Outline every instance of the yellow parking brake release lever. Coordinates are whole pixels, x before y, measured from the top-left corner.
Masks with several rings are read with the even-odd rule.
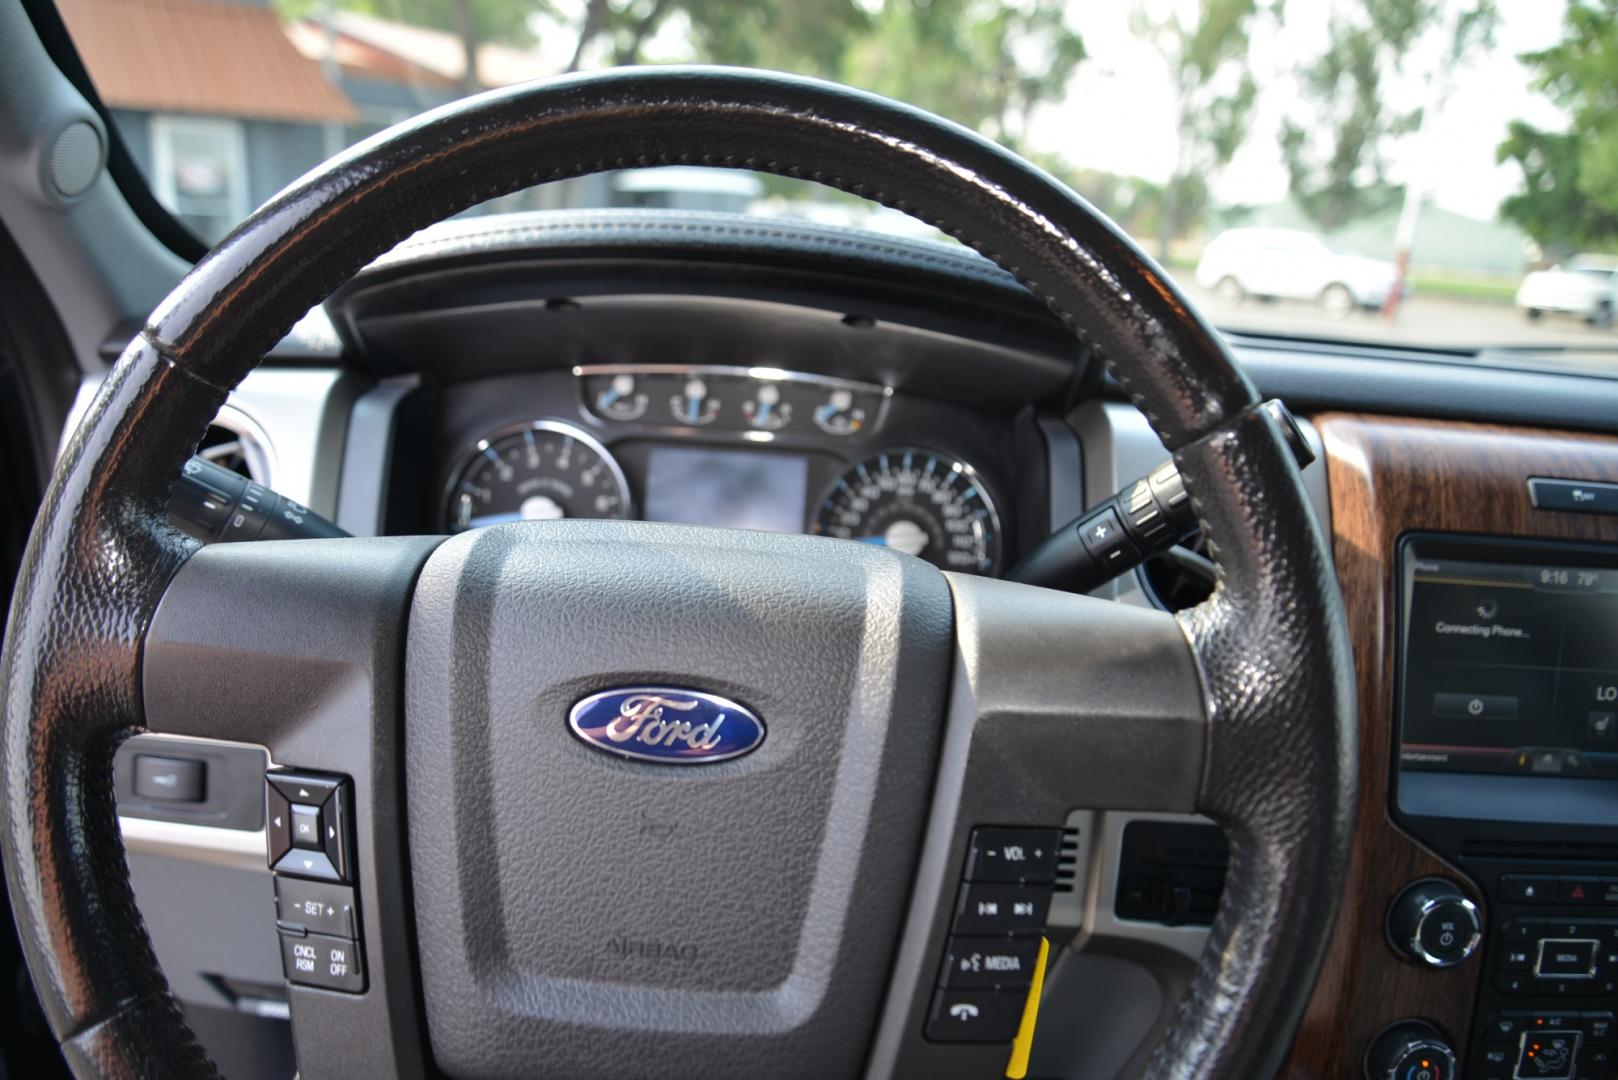
[[[1008,1080],[1022,1080],[1026,1077],[1039,1008],[1042,989],[1049,951],[1048,939],[1042,937],[1032,973],[1032,979],[1018,1031],[1013,1041],[1011,1056],[1005,1071]]]

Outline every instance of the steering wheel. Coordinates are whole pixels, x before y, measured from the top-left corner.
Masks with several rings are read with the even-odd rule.
[[[1347,628],[1327,551],[1283,437],[1221,341],[1161,271],[1099,213],[1042,171],[961,127],[884,99],[818,81],[730,69],[664,67],[580,75],[488,93],[431,112],[346,151],[268,203],[195,267],[125,350],[56,467],[16,587],[3,656],[3,854],[17,924],[44,1011],[79,1076],[215,1076],[166,985],[133,900],[115,815],[110,758],[120,740],[141,729],[259,744],[276,765],[340,773],[353,785],[353,850],[366,992],[290,989],[300,1074],[486,1077],[1000,1075],[1006,1048],[932,1043],[922,1034],[972,827],[1061,823],[1071,808],[1197,810],[1223,825],[1232,847],[1226,890],[1198,973],[1145,1069],[1150,1076],[1258,1078],[1279,1068],[1312,988],[1344,881],[1356,784]],[[938,570],[902,554],[824,539],[624,522],[533,522],[440,536],[199,546],[168,523],[170,485],[229,391],[296,320],[360,267],[418,229],[486,199],[564,176],[667,163],[737,167],[812,179],[892,206],[940,228],[1007,269],[1094,349],[1174,454],[1220,574],[1212,599],[1178,616]],[[692,769],[598,753],[569,731],[569,710],[592,693],[634,686],[683,686],[747,704],[768,734],[751,754]]]

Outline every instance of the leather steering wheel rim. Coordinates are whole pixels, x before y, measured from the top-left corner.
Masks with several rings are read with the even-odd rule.
[[[133,900],[117,828],[109,762],[118,741],[141,727],[141,642],[169,582],[197,546],[166,521],[170,484],[227,394],[295,321],[367,262],[415,231],[477,202],[537,183],[622,167],[687,164],[744,168],[815,180],[900,209],[942,229],[1008,270],[1094,348],[1179,461],[1220,573],[1214,597],[1179,618],[1203,671],[1210,724],[1198,810],[1224,825],[1233,847],[1225,898],[1194,983],[1147,1069],[1151,1076],[1253,1077],[1273,1073],[1287,1050],[1316,977],[1345,876],[1356,787],[1351,668],[1344,614],[1326,547],[1282,438],[1222,342],[1146,255],[1083,200],[1026,162],[963,128],[906,106],[815,80],[729,69],[661,67],[575,76],[496,91],[430,112],[344,152],[263,207],[191,271],[125,351],[57,465],[18,578],[3,655],[0,839],[18,927],[47,1017],[77,1073],[88,1076],[215,1074],[168,991]]]

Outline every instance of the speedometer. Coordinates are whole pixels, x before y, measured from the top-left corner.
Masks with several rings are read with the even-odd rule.
[[[916,448],[891,449],[857,464],[835,482],[816,512],[813,533],[881,545],[921,557],[943,569],[992,575],[999,566],[1001,543],[1000,522],[991,498],[972,467],[951,457]]]
[[[452,475],[446,501],[445,526],[449,533],[511,521],[571,518],[624,518],[628,513],[629,493],[623,472],[604,446],[585,432],[573,426],[552,421],[537,421],[498,431],[478,443]]]

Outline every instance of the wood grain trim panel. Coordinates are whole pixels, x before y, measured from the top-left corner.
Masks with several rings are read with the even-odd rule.
[[[1357,1078],[1363,1076],[1363,1055],[1369,1042],[1385,1025],[1408,1016],[1428,1019],[1449,1035],[1464,1058],[1466,1037],[1481,970],[1481,952],[1456,969],[1425,970],[1398,958],[1384,939],[1385,909],[1407,882],[1435,873],[1460,882],[1488,910],[1461,874],[1394,825],[1389,813],[1393,723],[1395,543],[1401,534],[1415,530],[1618,543],[1618,518],[1534,510],[1527,493],[1527,476],[1618,482],[1618,439],[1507,427],[1329,413],[1313,419],[1324,445],[1330,495],[1333,551],[1347,609],[1355,658],[1360,719],[1360,791],[1355,844],[1344,902],[1320,976],[1283,1075],[1292,1078]]]

